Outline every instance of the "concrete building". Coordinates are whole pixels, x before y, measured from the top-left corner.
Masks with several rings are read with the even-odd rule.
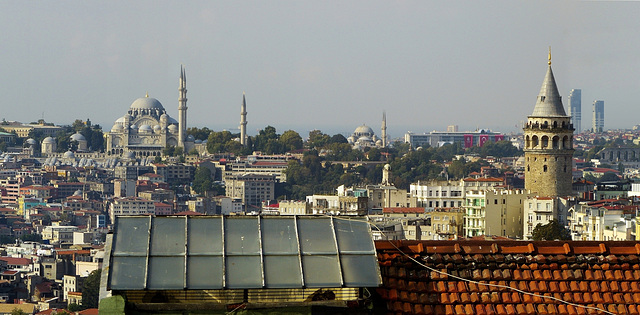
[[[604,101],[602,100],[595,100],[593,103],[593,108],[592,131],[596,133],[600,133],[604,131],[604,121],[605,117],[604,108]]]
[[[580,133],[581,131],[581,89],[572,89],[569,94],[568,99],[568,115],[571,116],[571,121],[574,127],[576,133]]]
[[[48,226],[43,229],[42,234],[42,240],[48,240],[50,244],[65,245],[70,245],[74,243],[74,232],[79,231],[78,227],[74,226]]]
[[[562,226],[566,226],[568,223],[568,214],[572,204],[572,199],[565,197],[552,197],[529,195],[523,202],[524,207],[523,212],[523,237],[526,241],[531,239],[533,230],[538,224],[543,225],[547,224],[552,220],[557,220]]]
[[[475,131],[458,132],[460,131],[433,131],[429,133],[417,134],[410,132],[406,133],[404,139],[405,143],[409,143],[414,148],[421,147],[427,145],[433,147],[439,147],[445,144],[461,143],[466,148],[477,146],[482,146],[485,142],[490,141],[494,142],[498,141],[505,140],[504,135],[498,132],[493,132],[487,129],[479,129]]]
[[[410,192],[411,196],[416,198],[416,207],[435,208],[462,207],[464,203],[464,188],[463,181],[430,181],[425,183],[419,182],[410,185]]]
[[[524,129],[525,147],[525,189],[542,196],[554,197],[559,196],[569,196],[572,192],[573,130],[573,126],[570,121],[571,117],[566,115],[551,67],[551,56],[549,52],[549,65],[532,114],[528,116],[527,124]]]
[[[275,199],[275,184],[276,180],[274,175],[243,174],[245,175],[240,175],[230,176],[225,180],[226,192],[226,197],[241,199],[245,207],[245,211],[249,212],[253,211],[257,211],[261,208],[262,202]]]
[[[311,208],[308,203],[304,201],[284,200],[279,200],[279,211],[280,215],[305,215],[311,213]]]
[[[306,197],[306,203],[309,204],[311,212],[314,214],[347,215],[357,215],[361,216],[367,214],[368,204],[368,198],[366,197],[345,196],[329,195],[314,195]]]
[[[155,206],[154,201],[140,198],[136,197],[126,197],[122,198],[115,198],[110,204],[109,209],[109,213],[112,224],[115,220],[115,217],[121,215],[136,215],[155,214]]]
[[[501,190],[487,190],[486,195],[485,222],[485,231],[487,235],[491,235],[502,236],[512,238],[522,238],[523,234],[523,201],[529,196],[524,190]]]

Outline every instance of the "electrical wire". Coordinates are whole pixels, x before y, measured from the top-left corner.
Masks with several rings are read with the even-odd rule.
[[[550,296],[546,296],[534,293],[521,290],[520,289],[504,285],[486,283],[473,280],[467,279],[444,272],[431,267],[424,264],[420,262],[414,258],[404,252],[390,240],[387,240],[398,252],[420,266],[437,273],[449,277],[470,283],[472,283],[494,287],[507,289],[524,294],[545,299],[549,299],[553,300],[569,305],[586,309],[590,309],[595,310],[601,312],[605,314],[616,315],[616,314],[600,308],[586,305],[578,304],[570,302],[554,297]],[[385,233],[375,224],[371,222],[366,221],[369,225],[375,227],[376,230],[386,237]],[[353,220],[351,219],[334,217],[333,218],[344,220]]]

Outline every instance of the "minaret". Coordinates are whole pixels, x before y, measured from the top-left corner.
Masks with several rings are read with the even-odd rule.
[[[383,111],[382,123],[381,130],[382,146],[383,148],[387,146],[387,138],[386,129],[387,131],[386,122],[386,113]]]
[[[572,194],[572,159],[574,151],[573,146],[573,126],[570,121],[571,117],[566,115],[551,67],[551,52],[549,51],[548,69],[545,77],[532,114],[528,118],[527,124],[524,128],[525,151],[525,189],[542,196],[549,197],[568,196]]]
[[[241,107],[241,111],[240,132],[240,141],[241,145],[245,146],[247,141],[246,128],[247,123],[246,116],[247,115],[246,106],[245,94],[243,91],[243,98]]]
[[[179,95],[178,118],[178,146],[184,148],[184,141],[186,136],[187,116],[187,99],[186,95],[187,91],[186,86],[186,76],[184,67],[181,64],[181,70],[179,84]]]

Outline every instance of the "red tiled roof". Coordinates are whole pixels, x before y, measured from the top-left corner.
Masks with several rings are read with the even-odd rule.
[[[31,264],[31,260],[26,258],[5,257],[0,257],[0,260],[3,261],[7,262],[8,265],[20,265],[24,266],[29,265]]]
[[[388,208],[383,208],[383,213],[397,213],[401,214],[408,213],[415,213],[413,214],[420,213],[425,213],[425,208],[417,207],[392,207]]]
[[[99,313],[99,309],[95,308],[91,309],[88,309],[78,312],[78,314],[83,315],[98,315]]]
[[[606,311],[615,314],[637,314],[640,310],[640,242],[631,241],[607,242],[569,241],[565,242],[553,241],[537,242],[509,241],[375,241],[384,285],[376,290],[386,302],[389,313],[420,314],[600,314]]]
[[[467,182],[501,182],[504,180],[500,178],[486,177],[488,178],[481,177],[479,178],[465,178],[464,181]]]
[[[182,212],[176,213],[173,215],[184,216],[190,216],[203,215],[205,214],[197,212],[191,211],[184,211]]]
[[[59,314],[57,315],[64,314],[74,314],[69,311],[64,309],[49,308],[51,309],[49,309],[36,313],[36,315],[48,315]]]

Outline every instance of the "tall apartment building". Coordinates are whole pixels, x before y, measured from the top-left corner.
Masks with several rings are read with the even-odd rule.
[[[602,100],[595,100],[593,103],[593,110],[592,131],[595,132],[603,132],[604,130],[604,101]]]
[[[259,210],[261,207],[263,201],[273,200],[275,192],[275,185],[276,179],[274,175],[244,174],[242,175],[228,176],[225,182],[226,190],[226,196],[228,197],[241,199],[245,207],[246,211]]]
[[[568,115],[571,116],[571,120],[574,126],[575,132],[579,133],[581,130],[581,89],[572,89],[569,94],[568,99],[569,103],[568,110]]]

